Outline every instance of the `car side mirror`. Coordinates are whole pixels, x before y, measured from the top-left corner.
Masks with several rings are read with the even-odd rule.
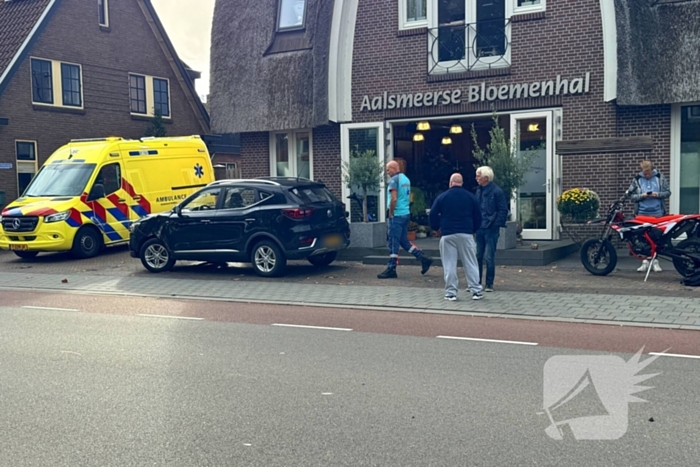
[[[182,213],[181,215],[182,210],[180,205],[178,205],[173,208],[173,212],[179,217],[181,217]]]
[[[87,199],[87,201],[91,201],[103,198],[105,197],[105,189],[103,184],[95,184],[92,189]]]

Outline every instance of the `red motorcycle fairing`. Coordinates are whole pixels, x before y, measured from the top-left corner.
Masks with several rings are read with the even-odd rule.
[[[641,221],[654,224],[661,223],[669,221],[677,220],[686,216],[683,214],[676,214],[674,215],[670,215],[659,217],[646,216],[638,215],[634,218]]]

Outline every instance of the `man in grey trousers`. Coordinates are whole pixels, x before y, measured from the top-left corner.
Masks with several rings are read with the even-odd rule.
[[[440,251],[444,271],[445,285],[445,300],[456,301],[459,281],[457,271],[457,259],[461,260],[465,272],[467,284],[473,300],[478,300],[483,298],[476,255],[476,247],[475,234],[482,222],[481,209],[476,196],[463,188],[463,178],[461,174],[455,172],[450,178],[449,189],[436,198],[430,210],[430,222],[432,230],[441,230]]]

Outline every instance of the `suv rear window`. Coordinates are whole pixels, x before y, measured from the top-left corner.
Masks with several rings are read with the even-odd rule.
[[[326,188],[321,186],[301,186],[299,187],[291,188],[290,191],[298,201],[302,204],[324,203],[337,201],[336,197]]]

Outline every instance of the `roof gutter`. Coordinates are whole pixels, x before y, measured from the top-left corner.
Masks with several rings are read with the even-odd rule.
[[[0,77],[0,95],[2,94],[7,85],[8,79],[16,70],[25,52],[29,47],[31,43],[35,40],[37,31],[41,28],[44,22],[52,10],[54,5],[58,0],[50,0],[50,2],[45,9],[41,16],[23,42],[19,49],[12,59],[10,63],[6,68],[4,72]]]

